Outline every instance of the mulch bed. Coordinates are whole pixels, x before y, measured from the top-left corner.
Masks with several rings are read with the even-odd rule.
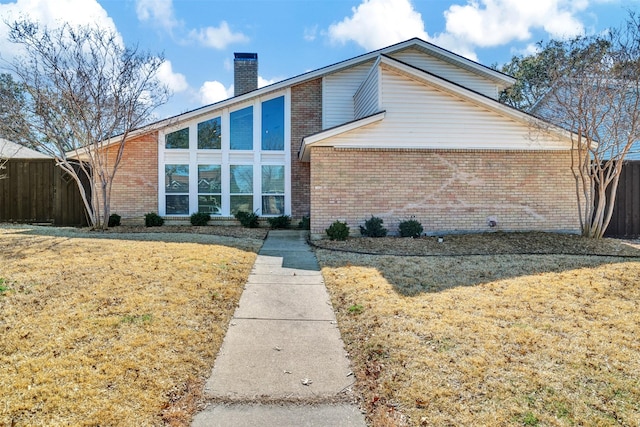
[[[448,235],[443,237],[443,241],[439,242],[437,237],[404,238],[396,237],[373,238],[357,237],[350,238],[345,241],[318,240],[311,242],[316,248],[376,255],[419,256],[450,256],[516,254],[546,254],[593,255],[631,257],[640,257],[640,246],[637,242],[609,238],[592,239],[572,234],[533,232],[496,232],[490,233]]]

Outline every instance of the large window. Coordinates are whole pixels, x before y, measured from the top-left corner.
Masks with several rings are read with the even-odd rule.
[[[198,149],[221,149],[221,117],[217,117],[197,124]]]
[[[239,211],[254,212],[261,216],[272,217],[291,213],[289,166],[291,145],[289,130],[288,96],[284,90],[264,96],[247,99],[240,104],[221,104],[217,107],[201,111],[197,116],[187,116],[167,129],[159,131],[158,150],[158,210],[161,215],[187,217],[193,213],[200,212],[220,217],[231,217]]]
[[[230,165],[230,209],[232,215],[240,211],[253,212],[253,165]]]
[[[221,165],[198,165],[198,211],[208,213],[214,215],[221,215],[221,195],[222,191],[221,180]]]
[[[284,98],[283,96],[263,102],[262,105],[262,123],[261,146],[262,150],[284,150]]]
[[[178,214],[177,215],[189,214],[189,165],[183,164],[167,164],[165,167],[165,179],[166,215]]]
[[[253,107],[251,106],[240,110],[236,111],[230,113],[230,146],[231,150],[253,150]]]
[[[189,149],[189,128],[185,128],[180,130],[166,134],[165,139],[165,149]]]
[[[284,215],[284,190],[285,186],[284,181],[284,175],[285,167],[282,165],[262,165],[262,215]]]

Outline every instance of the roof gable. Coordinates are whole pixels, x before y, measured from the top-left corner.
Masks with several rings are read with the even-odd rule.
[[[470,131],[461,127],[469,126],[483,128],[488,142],[478,144],[476,148],[489,149],[568,149],[570,145],[568,132],[545,123],[532,116],[500,103],[492,98],[385,55],[380,55],[374,66],[380,70],[371,72],[361,88],[371,87],[380,89],[367,91],[374,100],[359,101],[371,107],[362,110],[370,116],[304,138],[299,155],[301,159],[308,159],[308,147],[315,145],[321,146],[350,143],[347,133],[356,133],[365,126],[369,129],[388,127],[394,130],[374,144],[382,148],[419,148],[474,149],[473,144],[464,143],[462,136],[457,142],[447,141],[447,135]],[[492,144],[489,136],[494,126],[500,131],[514,135],[512,144],[506,138],[504,142]],[[528,135],[536,122],[540,122],[538,127],[546,130],[541,138]],[[437,127],[443,144],[432,143]],[[424,126],[427,122],[431,123],[432,129]],[[389,72],[401,78],[389,77]],[[387,112],[383,115],[378,114],[382,110]],[[379,130],[380,136],[386,132]],[[376,112],[371,109],[375,105]]]

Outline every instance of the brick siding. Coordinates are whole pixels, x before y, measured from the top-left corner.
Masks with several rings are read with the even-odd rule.
[[[310,163],[298,161],[298,153],[302,141],[304,137],[322,130],[322,79],[317,79],[292,87],[291,92],[291,150],[292,162],[291,166],[292,206],[292,216],[297,219],[310,214]]]
[[[113,183],[111,195],[111,212],[121,215],[124,219],[141,217],[148,212],[158,212],[158,135],[156,131],[148,134],[140,136],[127,140],[121,162]],[[114,156],[117,148],[114,146],[109,148],[109,156]]]
[[[579,232],[579,224],[574,180],[570,170],[570,152],[490,151],[368,150],[316,147],[311,149],[311,226],[313,234],[323,235],[326,228],[335,220],[347,221],[353,235],[359,235],[359,226],[372,215],[381,217],[391,234],[396,234],[399,222],[414,218],[421,222],[426,232],[430,234],[461,231],[489,231],[488,217],[496,217],[498,230],[538,230]]]

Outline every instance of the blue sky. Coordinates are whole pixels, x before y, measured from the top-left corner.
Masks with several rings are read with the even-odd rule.
[[[628,9],[640,10],[640,0],[237,0],[233,1],[211,0],[0,0],[0,20],[7,21],[23,15],[53,27],[64,21],[79,24],[93,23],[118,31],[125,43],[153,52],[164,52],[166,59],[160,77],[175,92],[170,102],[157,111],[158,118],[170,116],[224,99],[233,93],[233,52],[257,52],[259,57],[259,73],[261,86],[344,60],[413,37],[419,37],[487,65],[505,63],[515,54],[531,52],[537,41],[600,32],[619,25],[626,19]],[[0,27],[0,58],[9,60],[18,52],[6,40],[6,25]]]

